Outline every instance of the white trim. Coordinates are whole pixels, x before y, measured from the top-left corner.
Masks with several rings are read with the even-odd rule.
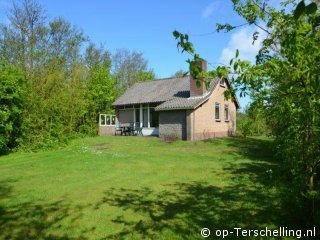
[[[215,117],[215,121],[221,121],[221,104],[217,102],[215,102],[215,107],[214,105],[215,112],[214,110]],[[216,118],[216,109],[218,105],[219,111],[219,118]]]
[[[116,116],[117,115],[109,114],[99,114],[99,126],[115,126],[117,124],[118,120]],[[114,124],[112,124],[112,120],[113,116],[115,119]],[[107,115],[109,118],[109,125],[107,122]],[[104,119],[104,124],[102,124],[102,116]]]

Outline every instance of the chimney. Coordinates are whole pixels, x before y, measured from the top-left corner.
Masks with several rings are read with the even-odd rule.
[[[204,82],[203,79],[200,79],[200,85],[201,86],[197,85],[197,79],[194,78],[191,73],[190,78],[190,97],[201,96],[205,94],[206,92],[206,87]],[[195,65],[201,68],[203,72],[206,72],[207,70],[207,62],[203,60],[204,61],[198,61],[194,64],[197,64]]]

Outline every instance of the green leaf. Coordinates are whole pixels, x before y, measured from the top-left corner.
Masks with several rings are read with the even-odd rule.
[[[239,50],[237,49],[236,48],[236,53],[235,57],[238,58],[239,54]]]
[[[305,7],[305,13],[309,15],[310,14],[312,14],[316,12],[317,10],[317,4],[314,2],[311,3]]]
[[[294,17],[297,21],[301,15],[302,15],[305,10],[306,6],[305,5],[304,0],[302,0],[297,6],[295,10],[294,11]]]
[[[173,35],[175,38],[175,39],[179,38],[180,34],[179,32],[175,30],[173,33]]]

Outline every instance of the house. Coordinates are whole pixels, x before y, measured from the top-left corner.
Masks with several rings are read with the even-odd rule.
[[[226,79],[212,79],[208,90],[202,82],[200,87],[198,87],[195,80],[190,76],[185,77],[161,79],[153,81],[143,82],[136,83],[114,102],[113,105],[115,107],[117,120],[122,124],[139,123],[144,136],[149,135],[154,135],[163,138],[190,140],[197,140],[234,135],[236,130],[236,112],[239,107],[238,99],[232,100],[226,100],[224,97],[225,90],[229,88],[231,83]],[[206,72],[206,63],[202,61],[201,66]]]

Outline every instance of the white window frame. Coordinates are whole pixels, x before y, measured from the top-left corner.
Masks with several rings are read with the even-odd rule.
[[[215,117],[215,121],[221,121],[221,104],[217,102],[216,101],[214,111]],[[219,118],[216,118],[216,109],[218,105],[219,111]]]
[[[117,124],[117,120],[116,115],[108,114],[100,114],[99,117],[99,126],[115,126]],[[105,119],[104,120],[104,121],[101,120]],[[109,120],[109,121],[107,120],[108,118]],[[114,121],[111,120],[114,119]]]
[[[224,118],[226,122],[229,122],[230,118],[229,120],[230,116],[229,105],[228,104],[224,104]],[[226,113],[226,109],[227,111],[227,116]]]

